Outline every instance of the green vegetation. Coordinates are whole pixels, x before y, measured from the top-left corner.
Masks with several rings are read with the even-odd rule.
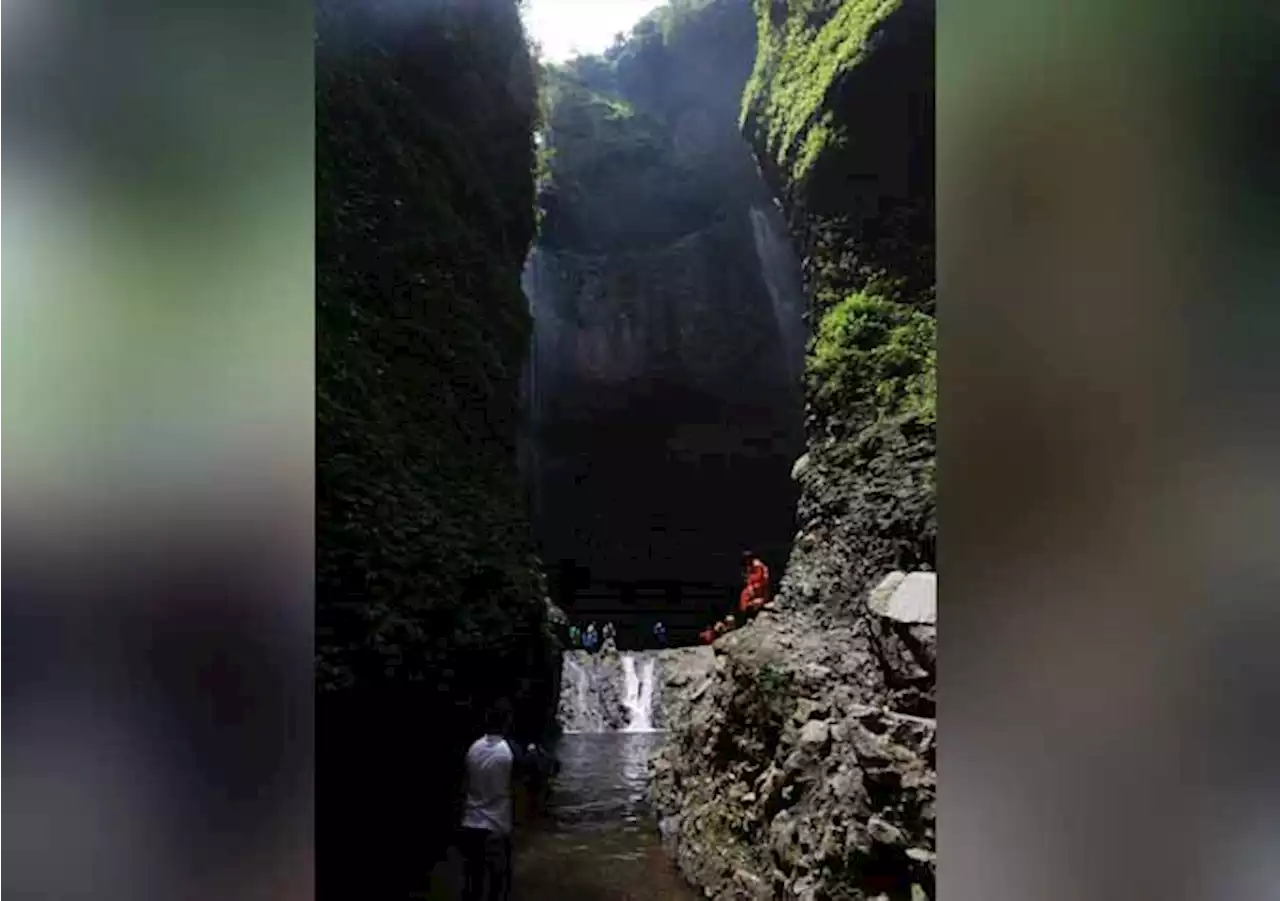
[[[520,265],[533,235],[532,72],[521,96],[511,97],[507,85],[512,63],[526,53],[513,5],[487,2],[468,11],[463,4],[443,4],[415,35],[379,36],[376,21],[331,13],[325,18],[317,70],[317,218],[319,602],[318,680],[323,692],[390,680],[433,681],[477,650],[499,650],[541,630],[542,590],[515,468],[518,381],[531,325],[519,284]],[[461,94],[439,87],[449,79],[466,83],[487,102],[478,114]],[[359,37],[367,43],[326,54],[326,36],[349,43]],[[477,596],[461,606],[469,585]]]
[[[535,232],[533,127],[537,116],[533,71],[514,0],[451,0],[418,5],[412,15],[389,15],[385,7],[326,0],[317,9],[316,85],[317,403],[317,856],[327,888],[338,894],[402,895],[424,875],[416,867],[440,845],[453,822],[459,760],[487,697],[501,693],[515,700],[518,728],[530,735],[546,726],[554,709],[559,660],[516,466],[519,379],[531,325],[519,283],[522,262]]]
[[[580,70],[589,67],[572,64],[546,67],[543,76],[543,94],[547,112],[545,167],[538,181],[538,204],[542,220],[541,241],[549,246],[570,245],[602,248],[621,245],[638,246],[662,240],[671,234],[679,217],[701,221],[709,216],[712,202],[697,172],[676,157],[669,124],[653,112],[640,109],[630,99],[611,93],[598,72],[584,76]],[[632,216],[617,216],[618,209],[631,209]]]
[[[625,92],[652,78],[655,66],[687,52],[706,54],[717,52],[716,43],[732,35],[737,10],[744,0],[670,0],[639,20],[628,34],[617,34],[611,47],[602,54],[585,56],[569,61],[565,66],[600,90]]]
[[[765,663],[760,666],[757,680],[762,692],[769,697],[779,696],[785,698],[790,698],[791,676],[790,671]]]
[[[670,158],[670,143],[665,124],[649,113],[638,115],[633,104],[615,95],[599,92],[570,65],[564,67],[550,66],[545,69],[543,85],[550,142],[547,152],[549,166],[543,189],[555,188],[565,203],[581,202],[583,193],[606,179],[617,178],[620,171],[634,173],[636,168],[659,167],[676,168]]]
[[[723,144],[739,141],[731,126],[742,84],[754,53],[754,25],[747,0],[681,0],[653,11],[604,53],[541,66],[540,81],[545,163],[538,178],[541,241],[548,246],[572,246],[599,250],[653,246],[692,231],[723,213],[726,180],[735,176],[734,166],[726,166]],[[680,141],[681,126],[692,127],[697,137]],[[698,128],[707,121],[721,123],[702,133]]]
[[[841,589],[877,578],[889,567],[935,564],[936,348],[932,162],[933,22],[926,5],[900,0],[755,0],[759,53],[741,102],[740,123],[787,212],[792,232],[804,256],[814,329],[806,365],[806,392],[810,416],[809,451],[815,477],[808,480],[797,511],[802,522],[825,523],[812,547],[841,546],[849,559],[831,565],[846,568]],[[879,40],[880,30],[894,39]]]
[[[807,374],[812,399],[819,410],[830,415],[845,415],[867,423],[883,417],[913,415],[923,421],[936,420],[936,324],[933,318],[906,305],[859,293],[850,295],[825,314],[819,323]]]
[[[829,149],[836,149],[850,138],[846,123],[839,122],[831,103],[831,87],[865,58],[869,32],[902,3],[896,0],[755,0],[759,28],[757,60],[743,96],[741,123],[759,149],[796,183],[802,183],[815,162]],[[874,122],[859,123],[861,129],[876,127]]]

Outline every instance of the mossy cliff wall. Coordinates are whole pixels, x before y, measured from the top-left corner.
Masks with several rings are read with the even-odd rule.
[[[481,703],[499,693],[516,700],[519,731],[530,735],[548,727],[557,696],[558,656],[516,467],[519,377],[531,329],[519,274],[535,230],[533,129],[537,110],[534,74],[515,0],[426,0],[420,4],[333,2],[317,9],[317,663],[317,885],[337,896],[398,894],[420,882],[451,821],[461,752],[475,731]]]
[[[806,367],[806,453],[794,472],[801,485],[797,537],[784,591],[795,602],[851,611],[870,584],[892,568],[913,569],[934,564],[936,532],[935,488],[936,380],[933,249],[934,162],[933,153],[934,14],[932,0],[756,0],[760,50],[743,99],[742,126],[769,181],[781,199],[803,265],[811,336]]]
[[[936,529],[934,478],[936,403],[933,249],[933,9],[930,3],[811,0],[756,0],[759,53],[743,99],[742,126],[783,209],[804,270],[810,337],[805,364],[805,452],[793,470],[802,490],[796,513],[799,529],[778,595],[753,622],[714,642],[714,671],[690,687],[668,720],[668,736],[656,761],[651,792],[668,846],[685,876],[712,899],[839,901],[932,897],[934,890],[936,780],[934,698],[936,603],[908,616],[868,602],[869,589],[891,570],[932,568]],[[912,580],[936,586],[929,574]]]

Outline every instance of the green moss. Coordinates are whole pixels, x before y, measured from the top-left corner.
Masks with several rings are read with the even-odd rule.
[[[873,28],[901,4],[901,0],[788,0],[782,21],[775,20],[775,0],[757,0],[758,49],[755,67],[744,92],[741,119],[744,128],[755,133],[755,142],[781,172],[800,183],[838,132],[825,105],[834,82],[864,59],[866,38]],[[863,123],[863,127],[874,127],[874,123]]]
[[[822,410],[851,417],[864,423],[880,419],[909,415],[931,422],[936,420],[936,320],[904,304],[860,293],[849,296],[822,315],[807,368],[811,397]]]
[[[805,137],[796,159],[790,170],[792,179],[796,181],[802,180],[805,175],[824,154],[834,148],[838,149],[847,139],[843,130],[835,126],[832,115],[828,113],[824,118],[809,130]]]
[[[592,189],[595,181],[616,178],[618,171],[633,171],[646,167],[676,167],[670,158],[671,148],[665,125],[650,115],[638,114],[634,104],[615,94],[606,93],[583,77],[573,64],[564,66],[549,66],[544,69],[543,96],[547,111],[546,175],[540,186],[543,192],[556,192],[567,202],[573,202]]]
[[[519,379],[531,324],[519,283],[521,264],[533,236],[535,157],[532,134],[537,119],[533,75],[515,4],[491,1],[436,6],[408,31],[379,19],[375,10],[330,2],[319,11],[317,59],[317,683],[321,692],[383,692],[419,684],[446,700],[479,671],[478,651],[506,655],[492,691],[529,674],[530,660],[542,654],[543,587],[515,463]],[[523,65],[528,73],[523,83],[511,78]]]
[[[386,5],[321,0],[316,21],[316,424],[316,792],[318,877],[336,895],[407,896],[422,883],[422,860],[443,849],[454,826],[462,755],[478,729],[479,703],[498,693],[514,700],[518,729],[527,735],[545,727],[556,703],[557,650],[516,464],[519,380],[531,326],[519,274],[535,230],[535,127],[540,123],[533,74],[515,0],[421,3],[412,15],[387,17]]]
[[[908,11],[903,0],[755,0],[759,55],[741,101],[740,124],[784,206],[804,259],[814,331],[806,361],[806,394],[810,412],[809,453],[814,473],[801,494],[797,516],[820,530],[810,562],[840,572],[840,585],[855,592],[888,569],[935,563],[936,334],[933,253],[931,130],[932,49],[929,13],[922,8]],[[905,161],[907,197],[890,194],[901,174],[876,171],[881,160]],[[883,44],[869,40],[882,26],[893,33]],[[819,603],[842,604],[839,597],[823,597]],[[844,548],[838,560],[825,548]]]

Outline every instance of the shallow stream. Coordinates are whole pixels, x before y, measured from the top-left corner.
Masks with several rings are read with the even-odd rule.
[[[540,816],[516,830],[511,901],[694,901],[701,896],[685,884],[662,848],[656,826],[645,799],[649,758],[662,736],[658,732],[605,732],[565,734],[555,750],[562,764]],[[453,860],[439,871],[430,899],[458,898],[458,861]]]

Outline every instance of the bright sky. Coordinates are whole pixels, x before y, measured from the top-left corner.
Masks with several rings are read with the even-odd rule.
[[[531,38],[541,45],[544,59],[558,63],[575,55],[603,52],[611,43],[617,32],[628,33],[641,17],[663,4],[663,0],[528,0],[526,16],[527,27]]]

